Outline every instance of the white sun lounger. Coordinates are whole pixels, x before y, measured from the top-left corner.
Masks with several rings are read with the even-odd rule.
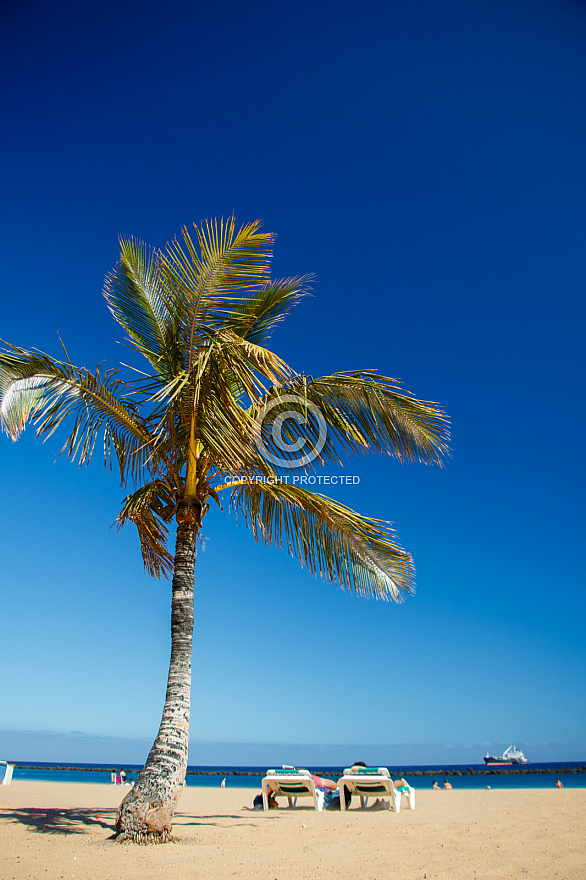
[[[268,800],[269,791],[278,796],[287,796],[289,807],[296,807],[297,797],[312,797],[315,810],[322,811],[324,799],[324,792],[316,788],[310,772],[304,769],[288,769],[280,770],[270,769],[262,780],[262,787],[263,807],[265,811],[269,809]]]
[[[11,784],[14,766],[6,762],[0,761],[0,765],[4,765],[5,767],[4,778],[3,776],[2,785],[7,786]]]
[[[411,786],[395,788],[387,768],[367,767],[369,768],[345,768],[343,777],[338,781],[340,792],[340,803],[342,812],[345,808],[344,787],[352,794],[356,794],[360,796],[361,807],[366,807],[369,796],[378,795],[383,797],[388,796],[391,806],[397,814],[401,810],[401,795],[408,798],[410,809],[415,809],[415,791]]]

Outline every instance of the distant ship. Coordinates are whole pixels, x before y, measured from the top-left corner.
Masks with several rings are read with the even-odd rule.
[[[487,754],[484,758],[486,765],[493,766],[503,766],[517,764],[530,764],[529,760],[525,758],[523,752],[513,745],[506,749],[502,756],[497,757]]]

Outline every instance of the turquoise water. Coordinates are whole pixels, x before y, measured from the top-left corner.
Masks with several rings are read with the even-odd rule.
[[[389,767],[394,778],[405,777],[413,787],[422,789],[431,787],[435,778],[441,785],[447,777],[455,789],[484,789],[489,785],[491,789],[512,788],[518,789],[535,788],[553,788],[558,777],[566,788],[586,788],[586,772],[572,773],[563,771],[561,764],[552,763],[531,765],[532,770],[553,769],[555,773],[506,774],[494,769],[487,775],[458,776],[456,772],[467,770],[466,766],[447,766]],[[111,784],[112,765],[69,765],[47,764],[31,761],[26,764],[34,765],[34,769],[16,763],[12,781],[25,780]],[[226,787],[254,789],[260,790],[262,777],[267,769],[263,767],[189,767],[200,772],[196,774],[188,773],[186,779],[188,787],[219,787],[222,779],[226,778]],[[319,775],[337,778],[342,775],[343,768],[338,767],[311,768]],[[117,769],[124,769],[129,780],[135,779],[140,769],[139,765],[120,765]],[[563,768],[582,768],[585,762],[565,762]],[[433,769],[435,776],[417,776],[412,773],[418,770],[427,772]],[[473,765],[471,769],[484,769],[484,765]],[[232,775],[243,772],[255,775]]]

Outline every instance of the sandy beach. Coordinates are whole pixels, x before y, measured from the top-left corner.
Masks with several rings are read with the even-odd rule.
[[[79,880],[149,880],[153,878],[269,878],[273,880],[338,877],[365,880],[494,880],[583,880],[586,876],[586,789],[491,790],[443,791],[418,790],[416,810],[403,809],[399,815],[385,811],[315,812],[308,807],[264,813],[249,809],[255,792],[251,789],[187,788],[181,795],[174,828],[180,844],[142,847],[111,842],[115,812],[125,790],[105,785],[19,781],[0,789],[0,876],[5,880],[75,878]]]

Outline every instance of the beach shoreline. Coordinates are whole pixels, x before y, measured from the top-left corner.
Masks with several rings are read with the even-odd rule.
[[[561,880],[583,880],[586,851],[583,817],[586,810],[586,789],[476,790],[433,791],[419,788],[414,812],[404,806],[399,815],[387,811],[359,810],[317,813],[305,805],[297,810],[253,811],[251,788],[193,787],[182,791],[173,828],[181,844],[140,847],[111,841],[117,807],[128,788],[90,783],[20,781],[0,789],[0,848],[4,865],[2,876],[16,880],[41,876],[51,880],[64,877],[86,880],[111,880],[115,878],[203,878],[218,880],[235,877],[286,880],[337,877],[364,880],[471,880]]]

